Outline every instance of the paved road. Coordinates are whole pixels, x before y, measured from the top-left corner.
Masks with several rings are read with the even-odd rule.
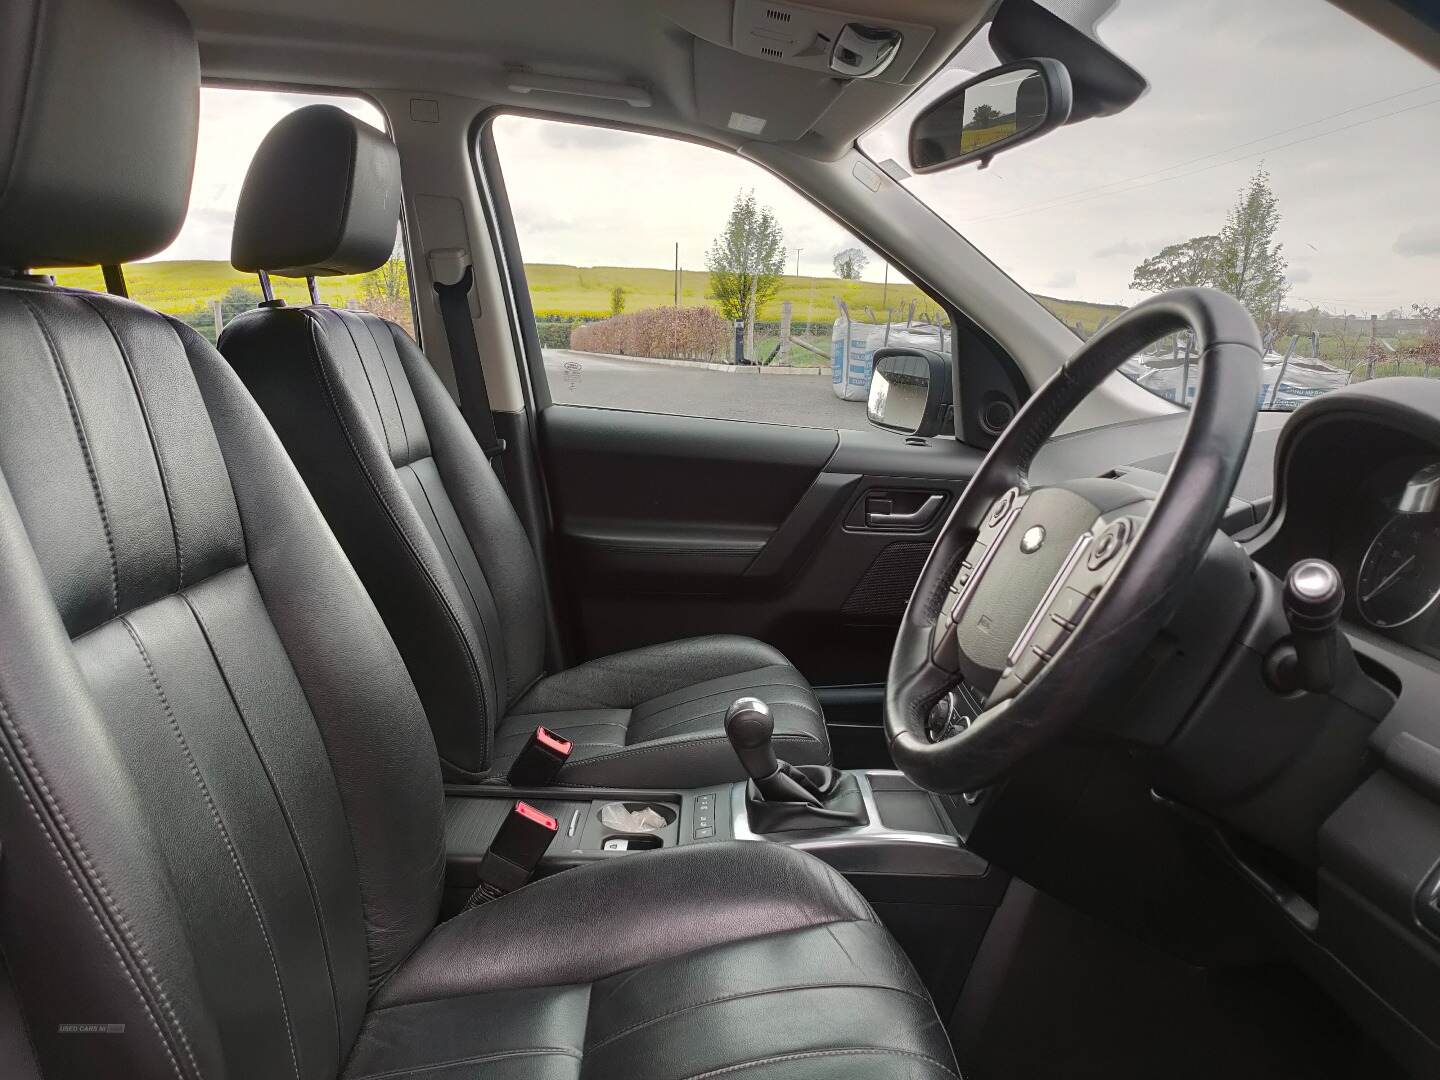
[[[754,370],[724,372],[649,364],[591,353],[566,350],[545,350],[544,358],[552,396],[557,402],[666,413],[857,430],[872,430],[866,419],[864,401],[841,401],[835,395],[828,375],[763,375]]]

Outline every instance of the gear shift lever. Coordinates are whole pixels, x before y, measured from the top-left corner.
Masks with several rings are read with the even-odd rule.
[[[753,697],[743,697],[736,700],[727,711],[724,727],[736,755],[765,802],[800,803],[814,807],[822,805],[819,796],[806,784],[794,777],[787,766],[776,757],[772,742],[774,724],[770,709],[765,702]]]

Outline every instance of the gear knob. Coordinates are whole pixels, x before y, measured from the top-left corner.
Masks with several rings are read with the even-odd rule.
[[[770,709],[764,701],[753,697],[742,697],[733,702],[727,711],[724,724],[726,734],[742,765],[751,778],[758,780],[773,776],[780,768],[772,743],[774,724]]]

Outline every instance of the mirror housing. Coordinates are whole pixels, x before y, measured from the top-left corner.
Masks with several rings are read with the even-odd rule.
[[[918,174],[943,170],[978,159],[984,168],[994,154],[1038,137],[1069,121],[1073,102],[1073,91],[1068,69],[1058,61],[1046,58],[1029,58],[996,67],[958,86],[934,102],[916,117],[910,129],[910,157],[912,170]]]
[[[867,419],[881,429],[905,435],[926,437],[953,432],[953,408],[952,377],[949,362],[942,354],[929,350],[914,348],[883,348],[876,351],[867,405]]]

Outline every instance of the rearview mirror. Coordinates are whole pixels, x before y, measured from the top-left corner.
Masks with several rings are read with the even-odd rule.
[[[910,348],[876,350],[867,406],[867,418],[877,427],[902,434],[926,437],[953,431],[951,372],[945,357],[929,350]]]
[[[912,167],[917,174],[936,171],[979,159],[982,169],[995,153],[1033,139],[1068,121],[1074,96],[1068,71],[1058,60],[1031,58],[997,67],[957,87],[921,112],[910,127],[910,154]]]

